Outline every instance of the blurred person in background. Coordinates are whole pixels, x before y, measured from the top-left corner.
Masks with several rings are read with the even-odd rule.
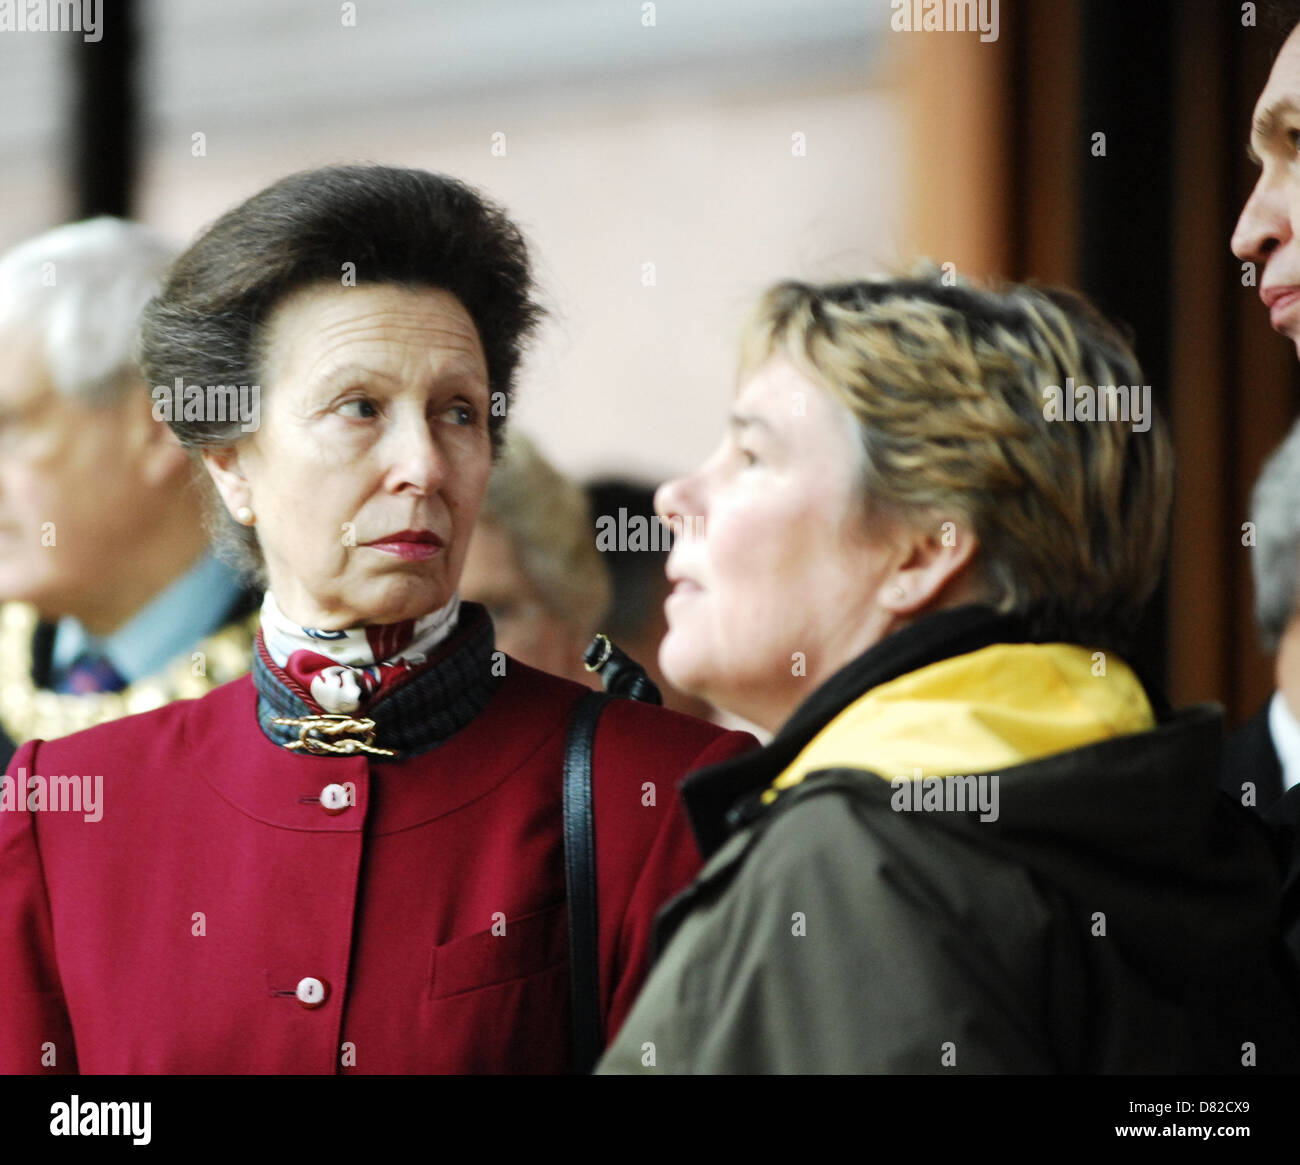
[[[555,469],[524,434],[511,433],[493,470],[481,514],[471,539],[462,578],[463,597],[484,605],[492,618],[498,649],[530,666],[598,688],[601,679],[583,667],[583,654],[597,631],[607,631],[601,620],[609,605],[611,589],[608,573],[590,537],[591,517],[587,498],[579,486]]]
[[[707,702],[683,692],[669,683],[658,663],[658,651],[667,629],[663,606],[671,590],[665,572],[670,547],[664,538],[645,539],[645,544],[620,545],[617,539],[601,539],[602,529],[598,525],[596,543],[612,582],[612,601],[601,629],[622,649],[644,666],[661,693],[666,707],[705,719],[715,719],[716,712]],[[639,518],[647,524],[659,522],[654,510],[654,487],[634,480],[612,477],[593,480],[586,485],[594,521],[604,520],[610,530],[625,529],[631,520]]]
[[[1225,753],[1223,788],[1247,806],[1265,814],[1288,790],[1300,784],[1300,502],[1300,425],[1297,421],[1280,447],[1267,459],[1252,496],[1251,519],[1256,536],[1251,558],[1255,595],[1255,615],[1265,649],[1274,656],[1275,691],[1254,716],[1228,737]]]
[[[1142,373],[1124,340],[1077,297],[1023,287],[948,286],[930,271],[915,277],[829,285],[782,283],[765,294],[748,328],[728,433],[703,467],[660,488],[660,515],[703,517],[703,536],[675,544],[667,572],[674,583],[661,662],[671,680],[777,733],[767,748],[690,776],[682,790],[706,868],[659,918],[656,965],[601,1068],[613,1072],[1219,1073],[1295,1071],[1300,1053],[1293,975],[1277,930],[1279,874],[1264,825],[1219,792],[1222,714],[1214,705],[1172,712],[1124,660],[1136,624],[1162,570],[1173,490],[1171,444],[1158,415],[1068,418],[1053,408],[1064,386],[1142,385]]]
[[[0,767],[26,739],[56,737],[181,697],[199,696],[249,668],[256,596],[209,549],[189,458],[167,425],[153,418],[153,401],[133,359],[139,316],[175,253],[168,243],[139,224],[103,217],[53,229],[0,255],[0,500]]]

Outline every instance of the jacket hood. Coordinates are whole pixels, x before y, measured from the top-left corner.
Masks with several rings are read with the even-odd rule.
[[[993,645],[933,663],[870,689],[832,719],[774,782],[774,791],[793,786],[814,770],[842,766],[867,769],[888,780],[917,780],[957,774],[973,774],[986,783],[1005,769],[1110,738],[1150,730],[1156,721],[1145,692],[1131,669],[1119,659],[1069,643]]]

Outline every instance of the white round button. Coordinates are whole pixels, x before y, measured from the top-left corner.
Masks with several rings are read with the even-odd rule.
[[[323,981],[313,977],[304,977],[297,985],[295,994],[299,1002],[304,1006],[310,1008],[318,1007],[325,1002],[328,992],[327,988]]]
[[[328,813],[335,814],[341,813],[349,807],[350,801],[349,790],[341,784],[334,783],[326,786],[322,791],[319,798],[321,804]]]

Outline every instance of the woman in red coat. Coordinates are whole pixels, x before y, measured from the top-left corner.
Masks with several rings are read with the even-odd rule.
[[[495,652],[490,618],[457,596],[458,577],[503,428],[521,347],[538,321],[524,243],[505,215],[460,182],[423,172],[382,167],[336,167],[286,178],[224,216],[183,255],[145,314],[142,351],[156,411],[201,458],[214,485],[227,548],[268,585],[253,673],[209,694],[48,743],[28,742],[11,760],[0,807],[0,1070],[11,1073],[283,1073],[561,1072],[570,1068],[568,946],[560,784],[566,728],[582,689]],[[601,718],[592,764],[598,890],[600,1009],[607,1037],[616,1032],[645,973],[651,924],[659,905],[693,876],[700,860],[674,791],[685,772],[744,751],[751,738],[655,708],[614,700]]]

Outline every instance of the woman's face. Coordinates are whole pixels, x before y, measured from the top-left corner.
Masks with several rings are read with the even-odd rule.
[[[383,285],[317,285],[294,292],[277,306],[268,320],[260,428],[239,445],[205,455],[231,514],[246,504],[252,510],[272,589],[282,610],[302,625],[333,629],[419,617],[448,602],[454,593],[491,470],[487,365],[476,328],[460,301],[446,291]]]
[[[889,544],[868,532],[856,483],[862,456],[851,414],[781,355],[769,359],[740,387],[726,434],[713,456],[695,473],[666,483],[655,496],[661,518],[684,517],[685,536],[677,538],[666,569],[674,588],[664,606],[669,629],[660,649],[660,665],[671,683],[773,732],[820,683],[892,629],[893,617],[878,601],[897,556]],[[694,533],[690,519],[702,519]]]

